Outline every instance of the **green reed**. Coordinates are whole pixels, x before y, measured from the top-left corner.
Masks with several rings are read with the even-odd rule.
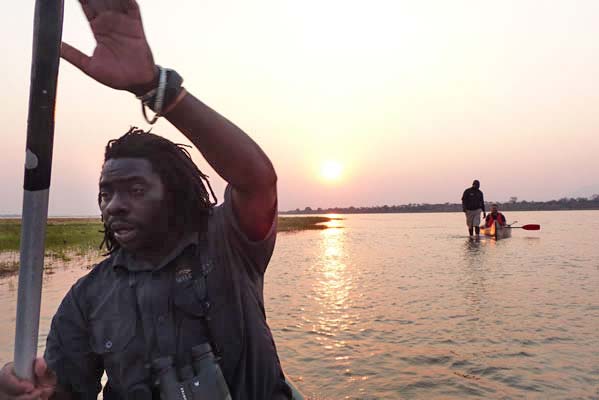
[[[97,249],[101,242],[103,226],[99,219],[57,218],[51,218],[48,222],[46,232],[46,250],[58,255],[63,254],[65,249]],[[330,221],[334,218],[314,216],[305,217],[278,217],[278,232],[284,232],[304,230],[323,229],[327,228],[323,223]],[[21,223],[20,219],[0,219],[0,252],[20,250],[20,233]]]

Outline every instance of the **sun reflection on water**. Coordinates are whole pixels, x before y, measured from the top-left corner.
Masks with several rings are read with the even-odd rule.
[[[345,245],[345,230],[341,228],[329,228],[320,233],[321,240],[320,242],[321,254],[314,268],[315,281],[313,285],[313,291],[315,299],[319,305],[313,324],[313,332],[318,335],[317,339],[330,356],[337,360],[347,360],[342,349],[348,344],[339,337],[340,333],[350,329],[351,321],[349,310],[351,306],[351,294],[353,287],[352,276],[347,264],[347,256],[344,249]],[[341,221],[331,221],[337,223]]]
[[[334,214],[330,213],[332,214],[325,214],[325,217],[331,218],[331,220],[323,223],[328,229],[335,228],[339,228],[343,227],[343,223],[342,219],[343,219],[340,214]]]

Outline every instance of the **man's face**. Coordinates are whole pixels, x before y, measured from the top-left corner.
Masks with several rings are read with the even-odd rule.
[[[480,183],[478,181],[474,181],[472,187],[475,189],[479,189],[480,187]]]
[[[496,206],[492,206],[491,211],[493,214],[497,214],[498,210],[498,207]]]
[[[118,158],[107,160],[103,166],[99,184],[101,213],[105,224],[121,247],[131,252],[141,254],[160,245],[161,236],[167,231],[167,213],[163,211],[166,204],[165,195],[165,189],[160,176],[153,171],[151,164],[147,159],[137,158]]]

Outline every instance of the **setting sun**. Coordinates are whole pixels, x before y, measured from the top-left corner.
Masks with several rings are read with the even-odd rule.
[[[321,175],[325,180],[330,181],[334,181],[339,179],[341,175],[343,169],[341,165],[337,162],[333,161],[326,161],[321,168]]]

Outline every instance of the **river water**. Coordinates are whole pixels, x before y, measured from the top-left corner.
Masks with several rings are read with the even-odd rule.
[[[542,231],[514,230],[512,239],[470,241],[462,214],[345,215],[325,230],[280,234],[266,277],[265,296],[268,317],[285,371],[305,394],[324,399],[599,399],[599,211],[568,211],[560,212],[506,212],[508,220],[541,224]],[[41,353],[51,318],[64,293],[94,259],[91,254],[71,261],[51,260],[53,273],[45,275],[40,333]],[[0,362],[12,359],[17,277],[0,278]],[[4,259],[18,256],[3,254]]]

